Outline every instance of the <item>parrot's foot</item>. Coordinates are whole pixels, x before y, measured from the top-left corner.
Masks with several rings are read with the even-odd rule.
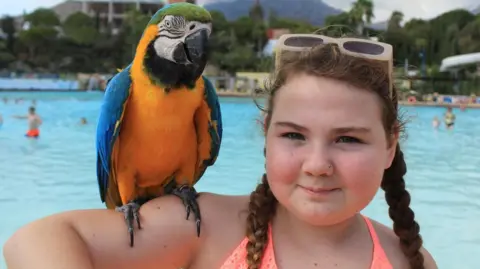
[[[197,235],[199,238],[200,234],[200,230],[201,218],[199,206],[197,202],[198,194],[194,188],[186,185],[183,185],[173,190],[172,194],[177,196],[178,197],[183,201],[187,214],[186,218],[188,221],[190,214],[191,210],[195,216],[196,225],[197,231]]]
[[[141,227],[138,212],[141,205],[141,204],[134,201],[131,202],[115,209],[117,212],[121,212],[124,213],[125,220],[130,238],[130,246],[133,247],[134,243],[134,220],[137,224],[139,229],[141,229]]]

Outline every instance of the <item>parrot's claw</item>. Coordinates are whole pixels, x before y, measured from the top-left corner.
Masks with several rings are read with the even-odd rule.
[[[183,202],[187,213],[186,218],[188,221],[191,211],[195,215],[195,219],[197,231],[197,235],[199,238],[200,234],[201,218],[199,206],[197,202],[198,194],[194,188],[186,185],[183,185],[173,190],[172,194],[180,198]]]
[[[138,213],[140,206],[140,204],[135,202],[131,202],[115,209],[118,212],[120,212],[124,213],[125,220],[130,238],[130,246],[133,247],[134,243],[134,220],[137,224],[139,229],[141,229],[141,227]]]

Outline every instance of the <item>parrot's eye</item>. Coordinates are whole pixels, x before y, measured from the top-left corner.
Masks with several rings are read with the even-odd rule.
[[[166,27],[171,27],[171,25],[170,21],[166,21],[165,24]]]
[[[193,23],[190,27],[190,31],[191,30],[195,29],[196,25],[194,24]]]

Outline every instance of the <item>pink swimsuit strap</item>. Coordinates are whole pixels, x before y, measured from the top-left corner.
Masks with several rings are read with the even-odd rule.
[[[393,269],[393,268],[386,255],[380,242],[377,234],[369,218],[362,215],[365,221],[369,231],[373,244],[373,256],[372,263],[369,269]],[[227,259],[224,263],[219,269],[246,269],[248,268],[246,260],[247,253],[246,249],[246,245],[248,242],[248,238],[244,238],[240,244]],[[263,256],[261,265],[260,269],[277,269],[273,248],[273,244],[271,230],[271,225],[268,230],[268,242],[266,246],[265,252]]]

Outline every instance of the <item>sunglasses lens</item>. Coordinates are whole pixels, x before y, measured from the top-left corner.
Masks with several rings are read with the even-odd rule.
[[[323,39],[315,37],[289,37],[283,42],[286,46],[303,48],[304,47],[313,47],[317,45],[320,45],[324,43]]]
[[[365,54],[374,55],[379,55],[383,53],[384,51],[384,47],[380,45],[365,42],[357,41],[348,41],[344,43],[343,47],[347,50],[352,52]]]

